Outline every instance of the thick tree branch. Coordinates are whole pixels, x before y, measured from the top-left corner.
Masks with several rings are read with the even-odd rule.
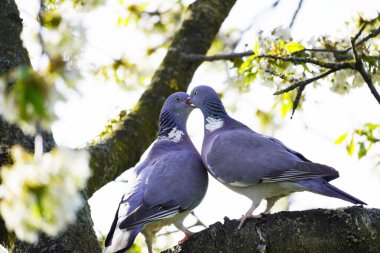
[[[0,243],[10,249],[13,247],[13,252],[21,252],[25,253],[30,252],[54,252],[100,252],[100,248],[93,230],[93,226],[88,205],[86,201],[84,207],[78,211],[78,218],[74,224],[68,226],[67,230],[63,232],[58,236],[54,238],[49,238],[42,236],[38,244],[31,245],[21,242],[17,242],[14,248],[13,245],[16,240],[15,234],[7,232],[4,221],[0,218]],[[22,28],[22,21],[19,16],[19,12],[14,1],[0,1],[0,34],[5,36],[0,36],[0,75],[12,69],[22,65],[30,65],[30,63],[27,51],[23,47],[20,35]],[[9,153],[10,148],[16,144],[21,145],[30,152],[34,152],[34,137],[25,135],[19,127],[13,124],[10,124],[0,117],[0,145],[1,149],[0,156],[0,166],[11,163],[12,162]],[[42,134],[44,141],[44,151],[49,151],[55,146],[55,142],[51,133],[44,132]],[[84,247],[78,249],[79,245]],[[56,249],[54,250],[46,250],[48,249]]]
[[[154,76],[150,85],[141,97],[134,110],[121,123],[120,128],[112,133],[103,141],[95,144],[89,147],[91,154],[91,167],[93,171],[93,176],[88,183],[87,193],[90,197],[94,192],[105,184],[113,180],[123,172],[133,166],[138,162],[141,155],[151,143],[157,135],[158,121],[159,112],[163,103],[167,96],[176,91],[182,90],[186,90],[200,62],[190,61],[183,60],[182,54],[191,54],[204,55],[207,51],[220,27],[236,0],[198,0],[188,8],[186,17],[180,29],[175,36],[166,56]]]
[[[0,1],[0,76],[12,69],[21,65],[30,65],[27,51],[23,47],[20,35],[22,28],[22,21],[19,16],[19,12],[14,1]],[[34,137],[25,135],[19,127],[13,124],[8,123],[0,116],[0,145],[1,149],[0,156],[0,171],[2,165],[11,163],[11,159],[9,151],[12,146],[16,144],[22,145],[26,149],[33,152],[34,146]],[[8,247],[12,245],[15,240],[15,236],[11,233],[7,233],[4,222],[0,216],[0,243]],[[54,141],[50,133],[44,133],[44,150],[50,150],[55,145]]]
[[[241,230],[236,229],[239,223],[239,220],[230,220],[226,217],[223,225],[219,222],[202,231],[191,236],[184,244],[165,251],[162,253],[188,253],[193,252],[226,253],[237,252],[241,253],[264,252],[268,253],[275,252],[289,252],[296,253],[300,252],[327,253],[350,253],[363,252],[372,253],[379,252],[380,246],[380,209],[367,209],[356,206],[337,210],[316,209],[304,211],[282,212],[271,215],[267,215],[262,218],[249,220],[245,223]]]

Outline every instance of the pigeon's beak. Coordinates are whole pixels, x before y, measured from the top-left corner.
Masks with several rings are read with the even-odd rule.
[[[189,97],[185,99],[185,103],[194,108],[197,107],[195,105],[191,103],[191,98]]]

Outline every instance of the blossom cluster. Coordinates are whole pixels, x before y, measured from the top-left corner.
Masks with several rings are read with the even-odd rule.
[[[0,202],[0,213],[5,222],[6,226],[9,231],[14,231],[18,238],[32,243],[37,241],[39,232],[43,232],[50,236],[54,236],[64,229],[67,224],[74,221],[76,212],[82,206],[82,197],[79,191],[84,188],[90,175],[90,169],[88,163],[88,153],[84,151],[76,151],[63,148],[58,148],[48,153],[43,154],[39,157],[36,157],[24,150],[19,146],[12,147],[12,153],[14,160],[14,164],[1,169],[1,173],[2,183],[1,188],[2,196]]]
[[[323,65],[327,63],[335,64],[340,62],[354,60],[350,38],[355,36],[362,25],[367,23],[367,28],[357,37],[356,42],[363,40],[379,25],[380,21],[380,16],[370,21],[363,21],[354,27],[348,27],[351,31],[348,29],[342,37],[332,36],[325,35],[317,38],[314,37],[307,41],[294,41],[292,37],[289,29],[281,27],[276,28],[268,34],[262,32],[258,32],[257,41],[254,47],[254,54],[243,62],[240,66],[239,73],[246,77],[246,85],[258,78],[259,78],[262,84],[274,88],[281,89],[286,85],[314,77],[323,73],[330,69]],[[339,94],[346,94],[353,88],[361,87],[365,83],[361,75],[357,70],[351,69],[343,69],[331,74],[314,82],[314,86],[319,85],[321,81],[326,81],[329,85],[331,90]],[[377,36],[355,47],[367,71],[375,84],[380,85],[380,70],[379,72],[380,61],[378,57],[378,53],[380,48],[380,38]],[[312,62],[321,63],[316,64]]]
[[[53,110],[54,103],[62,98],[55,85],[48,80],[43,73],[33,71],[30,67],[22,66],[9,73],[3,78],[0,79],[0,113],[9,123],[17,123],[21,128],[25,132],[32,135],[36,134],[36,127],[38,125],[46,129],[50,129],[51,124],[55,118]]]

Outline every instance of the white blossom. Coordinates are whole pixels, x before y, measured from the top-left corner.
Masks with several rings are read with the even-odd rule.
[[[8,251],[5,247],[0,244],[0,253],[10,253]]]
[[[69,223],[74,221],[76,211],[82,206],[82,198],[80,193],[78,192],[84,188],[90,173],[88,162],[88,154],[84,151],[75,151],[64,148],[58,148],[48,153],[43,154],[40,158],[35,159],[33,155],[28,153],[18,146],[12,148],[12,153],[15,163],[11,166],[1,168],[3,198],[0,202],[0,212],[5,222],[7,229],[14,232],[18,238],[32,243],[38,241],[38,232],[42,231],[51,236],[57,235]]]
[[[352,73],[350,71],[346,70],[341,70],[337,72],[336,73],[332,79],[332,85],[330,88],[332,91],[337,93],[341,95],[347,94],[349,91],[349,84],[347,80],[350,75],[352,75]]]
[[[354,88],[361,87],[364,83],[364,81],[360,73],[358,72],[357,71],[354,75],[352,83],[352,87]]]
[[[372,79],[373,83],[377,83],[375,84],[380,85],[380,73],[376,73],[372,75]]]

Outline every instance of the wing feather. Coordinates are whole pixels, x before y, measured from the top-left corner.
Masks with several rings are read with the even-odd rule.
[[[261,183],[302,180],[321,177],[330,180],[340,176],[336,170],[328,166],[312,162],[299,153],[288,148],[276,139],[267,137],[246,129],[241,130],[227,131],[221,132],[204,151],[205,162],[212,175],[222,182],[236,186],[246,186]]]

